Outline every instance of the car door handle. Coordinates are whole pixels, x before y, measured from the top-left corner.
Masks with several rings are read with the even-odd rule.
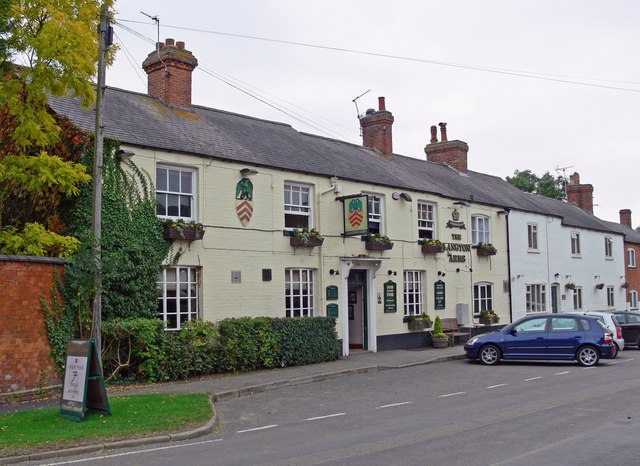
[[[542,340],[545,338],[543,337],[538,337],[535,339]]]
[[[580,335],[576,335],[575,338],[580,339],[583,337]]]

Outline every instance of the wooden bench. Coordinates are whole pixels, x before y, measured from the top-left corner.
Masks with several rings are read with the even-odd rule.
[[[461,331],[456,318],[442,318],[441,321],[443,329],[443,332],[449,336],[449,340],[450,346],[455,346],[455,337],[461,337],[465,336],[470,337],[472,332],[468,331]]]

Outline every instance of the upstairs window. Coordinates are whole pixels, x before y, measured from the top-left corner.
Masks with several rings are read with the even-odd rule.
[[[421,239],[425,238],[430,239],[435,239],[435,205],[430,203],[422,202],[418,202],[417,206],[418,214],[418,237]]]
[[[194,209],[195,201],[195,170],[191,169],[165,166],[157,166],[156,171],[156,199],[157,203],[156,214],[160,217],[182,219],[190,221],[195,219],[195,213]]]
[[[310,230],[313,228],[312,205],[312,188],[307,185],[291,183],[285,183],[284,188],[284,201],[285,229],[291,230],[296,229],[302,230],[303,229]]]
[[[631,268],[636,268],[636,252],[634,248],[630,248],[627,250],[628,262],[628,267]]]
[[[378,233],[380,234],[384,234],[383,227],[383,199],[379,196],[368,194],[368,232],[374,234]]]
[[[572,233],[571,234],[571,254],[574,255],[579,255],[581,254],[580,241],[580,234],[575,232],[574,232]]]
[[[606,237],[604,240],[604,244],[605,256],[607,258],[611,258],[613,255],[613,241],[610,237]]]
[[[527,225],[528,235],[528,248],[533,250],[537,250],[538,248],[538,228],[537,224],[533,223],[531,223]]]
[[[488,217],[480,216],[471,216],[472,230],[472,242],[475,246],[479,243],[491,243],[490,228],[490,220]]]

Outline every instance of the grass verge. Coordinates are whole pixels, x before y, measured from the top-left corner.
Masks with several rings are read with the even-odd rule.
[[[105,416],[87,411],[84,421],[77,422],[62,418],[59,407],[33,410],[4,415],[0,415],[0,457],[14,455],[43,450],[53,450],[66,447],[108,441],[136,438],[170,432],[177,432],[206,423],[212,417],[212,410],[208,400],[208,394],[188,394],[184,395],[135,395],[109,398],[112,416]]]

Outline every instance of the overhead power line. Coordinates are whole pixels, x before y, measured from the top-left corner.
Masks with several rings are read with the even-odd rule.
[[[624,84],[636,84],[640,86],[640,82],[601,79],[597,78],[590,78],[517,70],[470,65],[404,56],[329,46],[293,41],[240,34],[169,25],[162,25],[166,28],[232,37],[277,43],[355,54],[421,63],[493,73],[535,79],[592,87],[631,92],[640,92],[640,89],[631,88],[577,81],[577,79]],[[119,19],[120,21],[143,24],[149,24],[145,22]]]

